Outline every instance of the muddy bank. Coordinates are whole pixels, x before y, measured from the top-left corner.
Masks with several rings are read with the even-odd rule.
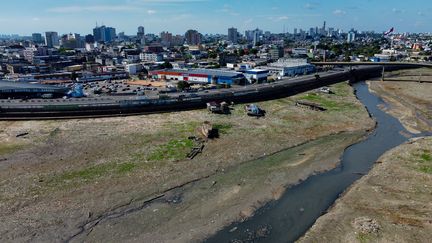
[[[220,228],[231,222],[244,220],[253,215],[254,211],[270,200],[277,200],[285,190],[287,186],[298,183],[310,176],[311,173],[319,173],[334,168],[338,163],[338,159],[345,147],[360,140],[364,136],[363,132],[355,133],[342,133],[321,138],[253,161],[249,161],[235,167],[228,168],[224,171],[164,194],[165,198],[148,203],[138,210],[123,209],[125,213],[118,217],[106,217],[98,223],[73,239],[79,242],[83,240],[96,241],[117,241],[127,238],[131,238],[135,240],[149,242],[199,242],[204,238],[214,233]],[[173,199],[170,202],[166,197]]]
[[[279,198],[286,186],[294,184],[317,171],[327,170],[335,166],[343,149],[362,138],[374,125],[363,106],[356,100],[351,87],[346,84],[338,84],[332,87],[336,94],[330,95],[311,92],[289,98],[259,103],[268,112],[264,119],[251,118],[244,114],[242,106],[234,106],[230,116],[221,116],[210,114],[204,110],[134,117],[62,121],[0,122],[0,179],[0,215],[3,220],[0,224],[0,241],[41,241],[86,240],[99,241],[115,239],[119,241],[136,240],[185,242],[201,240],[230,222],[248,217],[267,200]],[[203,121],[210,121],[220,128],[221,138],[207,142],[204,152],[191,161],[185,157],[191,146],[187,139]],[[301,99],[322,103],[327,109],[326,113],[295,107],[295,101]],[[26,131],[28,136],[20,137],[15,136]],[[260,158],[267,162],[263,163],[255,162]]]
[[[432,137],[414,139],[388,152],[379,159],[371,172],[354,184],[326,215],[322,216],[303,238],[298,242],[429,242],[432,229],[432,207],[430,203],[432,199]]]
[[[387,112],[400,120],[400,121],[409,132],[418,134],[422,132],[432,132],[432,84],[428,81],[432,81],[432,70],[428,69],[422,69],[418,70],[409,70],[393,72],[387,75],[393,78],[388,78],[383,82],[377,80],[368,82],[371,91],[375,93],[384,99],[388,105],[388,106],[382,108]]]

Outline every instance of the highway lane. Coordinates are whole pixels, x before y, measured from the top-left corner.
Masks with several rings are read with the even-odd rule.
[[[281,98],[293,95],[310,90],[340,82],[351,80],[349,81],[364,80],[373,77],[380,77],[380,67],[361,67],[355,70],[343,71],[333,71],[323,72],[292,78],[287,78],[271,83],[257,84],[242,86],[238,86],[228,89],[219,89],[190,93],[179,93],[169,94],[156,98],[149,98],[141,96],[106,96],[94,98],[80,98],[43,100],[37,99],[23,101],[21,100],[0,100],[0,120],[46,119],[119,116],[177,111],[204,108],[207,102],[216,101],[223,101],[239,103],[248,103]]]
[[[93,104],[108,104],[117,103],[120,101],[130,101],[144,99],[144,96],[133,95],[119,96],[108,96],[94,97],[72,98],[64,99],[60,98],[56,99],[36,99],[22,100],[20,99],[0,100],[0,107],[16,107],[23,106],[25,107],[33,105],[70,105]],[[177,99],[181,96],[188,97],[193,97],[207,95],[230,93],[259,91],[262,87],[276,86],[301,82],[306,80],[315,79],[315,75],[320,75],[320,77],[326,77],[333,74],[342,72],[322,72],[303,76],[292,78],[286,78],[273,83],[255,84],[237,87],[238,86],[227,89],[213,89],[191,93],[187,92],[183,93],[169,93],[165,94],[170,98]],[[150,97],[145,99],[151,99]],[[152,99],[158,99],[157,97]]]

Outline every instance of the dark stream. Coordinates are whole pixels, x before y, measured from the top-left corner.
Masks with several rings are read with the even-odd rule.
[[[412,136],[400,123],[397,119],[387,114],[378,108],[379,105],[385,105],[382,99],[370,93],[365,82],[353,84],[358,98],[367,108],[372,116],[377,122],[377,128],[363,141],[347,148],[343,154],[340,166],[328,172],[313,176],[300,184],[292,187],[287,190],[280,200],[271,202],[257,211],[255,215],[247,221],[239,223],[234,223],[220,231],[215,235],[205,241],[209,243],[240,242],[293,242],[302,236],[314,223],[335,201],[350,185],[371,169],[375,161],[387,151],[407,141],[407,135]]]

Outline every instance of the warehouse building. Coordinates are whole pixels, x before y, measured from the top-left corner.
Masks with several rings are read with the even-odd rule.
[[[244,74],[249,83],[259,83],[267,81],[267,78],[269,74],[269,72],[268,70],[256,69],[249,69],[251,70],[246,70]]]
[[[10,99],[33,98],[51,98],[62,97],[66,95],[68,91],[68,89],[64,87],[53,86],[49,85],[33,84],[25,82],[21,82],[1,81],[0,79],[0,99],[7,99],[12,98]]]
[[[281,77],[285,77],[287,76],[291,77],[299,75],[304,75],[312,73],[316,71],[316,70],[315,66],[309,63],[308,63],[306,59],[280,59],[279,61],[272,63],[270,63],[267,67],[263,68],[266,69],[270,71],[270,73]]]
[[[186,81],[190,83],[203,84],[226,84],[230,85],[235,84],[240,84],[245,82],[245,77],[242,73],[238,72],[218,70],[204,69],[199,69],[179,70],[174,69],[170,70],[164,70],[154,71],[149,74],[155,79],[162,80],[167,80]]]

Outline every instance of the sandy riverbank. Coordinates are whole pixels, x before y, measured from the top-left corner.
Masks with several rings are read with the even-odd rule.
[[[428,69],[416,69],[414,70],[403,70],[387,74],[390,78],[386,78],[384,82],[376,81],[372,81],[368,82],[371,91],[382,97],[389,106],[383,109],[393,116],[399,119],[406,129],[412,133],[428,132],[432,132],[432,70]]]
[[[231,115],[223,116],[210,114],[204,110],[122,118],[54,121],[0,122],[0,210],[0,241],[62,241],[76,235],[74,240],[107,241],[133,241],[188,242],[201,240],[230,222],[246,218],[265,201],[278,198],[287,186],[294,184],[313,173],[334,168],[344,148],[361,139],[374,125],[363,106],[358,102],[347,84],[343,83],[334,86],[335,95],[319,94],[300,94],[294,97],[259,103],[269,114],[263,119],[252,118],[245,115],[241,106],[235,106]],[[184,157],[193,145],[186,138],[195,134],[195,128],[205,121],[210,121],[220,129],[221,138],[207,142],[203,154],[190,161]],[[297,99],[310,100],[322,104],[329,111],[321,112],[303,109],[294,105]],[[21,133],[29,133],[21,137],[15,137]]]

